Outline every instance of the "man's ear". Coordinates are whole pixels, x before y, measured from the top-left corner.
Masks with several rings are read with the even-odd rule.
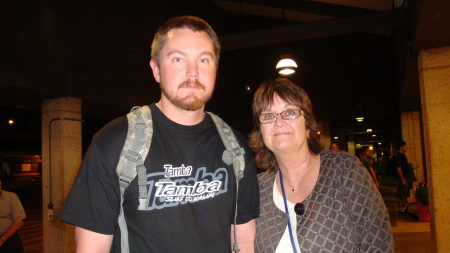
[[[159,84],[160,80],[160,72],[158,63],[152,59],[151,61],[150,59],[150,63],[149,63],[153,73],[153,75],[155,79]]]

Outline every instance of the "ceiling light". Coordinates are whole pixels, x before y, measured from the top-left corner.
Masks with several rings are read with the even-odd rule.
[[[365,131],[369,132],[372,132],[372,129],[368,129]]]
[[[356,121],[361,122],[364,120],[364,117],[358,117],[357,116]]]
[[[276,68],[281,75],[289,75],[295,73],[296,70],[298,66],[297,66],[296,62],[292,59],[290,55],[283,55],[282,54],[281,59],[276,66]]]

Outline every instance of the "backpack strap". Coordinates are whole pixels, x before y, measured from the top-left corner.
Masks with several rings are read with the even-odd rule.
[[[244,177],[245,161],[244,155],[246,151],[242,148],[241,148],[237,140],[235,135],[229,125],[223,121],[220,117],[210,112],[207,112],[213,120],[216,126],[223,143],[226,149],[223,153],[222,160],[228,165],[233,164],[233,166],[236,178],[236,189],[235,206],[234,225],[233,232],[234,234],[233,251],[238,252],[240,251],[238,244],[238,240],[236,235],[236,231],[238,206],[239,180]]]
[[[128,232],[125,218],[123,208],[124,192],[134,178],[138,175],[139,195],[139,203],[138,210],[146,210],[147,191],[146,184],[146,170],[144,163],[150,147],[153,133],[153,129],[151,112],[148,106],[142,107],[133,107],[130,113],[127,114],[128,128],[127,137],[125,141],[116,170],[119,177],[120,191],[121,195],[120,212],[118,221],[121,232],[121,253],[128,253],[129,249]]]
[[[232,130],[230,126],[219,117],[211,112],[207,112],[213,120],[216,126],[223,143],[224,143],[226,149],[223,153],[222,160],[228,165],[233,164],[233,166],[237,182],[244,176],[245,161],[244,157],[245,151],[244,149],[240,147],[235,135]]]

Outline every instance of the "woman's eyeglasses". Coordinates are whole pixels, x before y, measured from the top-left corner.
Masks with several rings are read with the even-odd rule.
[[[282,119],[287,120],[291,120],[299,117],[305,114],[304,113],[301,109],[288,109],[288,110],[278,113],[266,113],[262,114],[259,116],[259,120],[261,124],[265,124],[274,122],[277,120],[277,116],[280,115]]]

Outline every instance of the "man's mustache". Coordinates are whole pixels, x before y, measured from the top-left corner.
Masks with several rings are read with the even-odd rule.
[[[197,80],[187,80],[183,82],[178,86],[178,88],[182,88],[188,86],[193,86],[201,89],[205,89],[205,86]]]

